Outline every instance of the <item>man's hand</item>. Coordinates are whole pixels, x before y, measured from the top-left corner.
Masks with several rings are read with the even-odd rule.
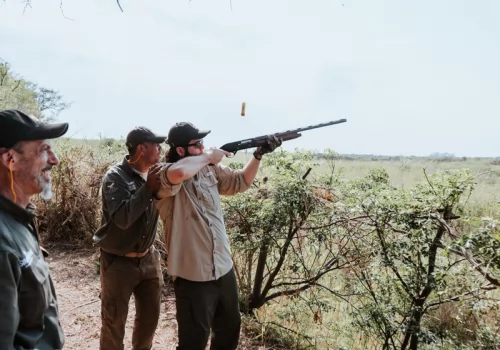
[[[211,148],[206,152],[209,158],[209,162],[214,165],[220,163],[224,156],[228,157],[232,154],[228,152],[217,148]]]
[[[282,144],[282,139],[278,139],[275,135],[269,135],[267,139],[265,145],[259,146],[255,152],[253,153],[254,157],[258,160],[261,160],[263,155],[272,152]]]
[[[159,163],[150,167],[147,178],[146,183],[146,184],[150,190],[150,191],[154,193],[160,189],[161,185],[160,175],[160,171],[162,168],[163,164]]]

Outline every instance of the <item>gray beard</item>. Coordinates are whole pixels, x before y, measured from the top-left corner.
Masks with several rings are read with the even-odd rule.
[[[52,195],[51,184],[50,182],[48,183],[44,183],[42,191],[40,194],[41,197],[46,201],[48,201],[52,199]]]

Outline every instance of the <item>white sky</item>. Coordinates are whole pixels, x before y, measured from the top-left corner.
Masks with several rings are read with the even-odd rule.
[[[80,138],[123,137],[135,125],[145,125],[164,135],[176,121],[191,121],[201,128],[213,130],[206,140],[207,145],[218,146],[231,141],[342,118],[348,119],[346,123],[303,133],[302,137],[284,144],[286,149],[300,148],[321,150],[331,148],[341,153],[404,155],[427,155],[434,152],[449,152],[459,156],[498,156],[500,152],[500,5],[499,0],[385,0],[232,0],[232,10],[229,0],[122,0],[123,14],[113,0],[63,0],[64,18],[59,7],[60,0],[32,0],[32,7],[23,12],[22,0],[0,0],[0,56],[25,78],[59,91],[73,105],[58,118],[70,123],[69,135]],[[247,102],[247,116],[240,117],[241,104]]]

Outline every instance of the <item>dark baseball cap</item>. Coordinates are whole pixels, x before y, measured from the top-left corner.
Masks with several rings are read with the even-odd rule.
[[[185,146],[192,140],[202,139],[209,134],[212,130],[200,130],[191,123],[185,122],[180,122],[172,126],[168,134],[167,143],[172,147]]]
[[[145,127],[136,127],[128,133],[126,140],[126,146],[129,151],[135,150],[138,145],[148,142],[159,144],[164,143],[167,137],[163,136],[159,136],[154,133],[149,129]]]
[[[68,123],[53,124],[42,123],[35,118],[17,110],[2,110],[0,113],[0,147],[5,148],[10,148],[20,141],[27,141],[53,139],[63,136],[67,132],[69,125]]]

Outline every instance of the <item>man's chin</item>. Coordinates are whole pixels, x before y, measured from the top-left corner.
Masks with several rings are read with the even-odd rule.
[[[40,196],[46,201],[48,201],[52,199],[53,194],[52,192],[50,183],[45,185],[40,193]]]

